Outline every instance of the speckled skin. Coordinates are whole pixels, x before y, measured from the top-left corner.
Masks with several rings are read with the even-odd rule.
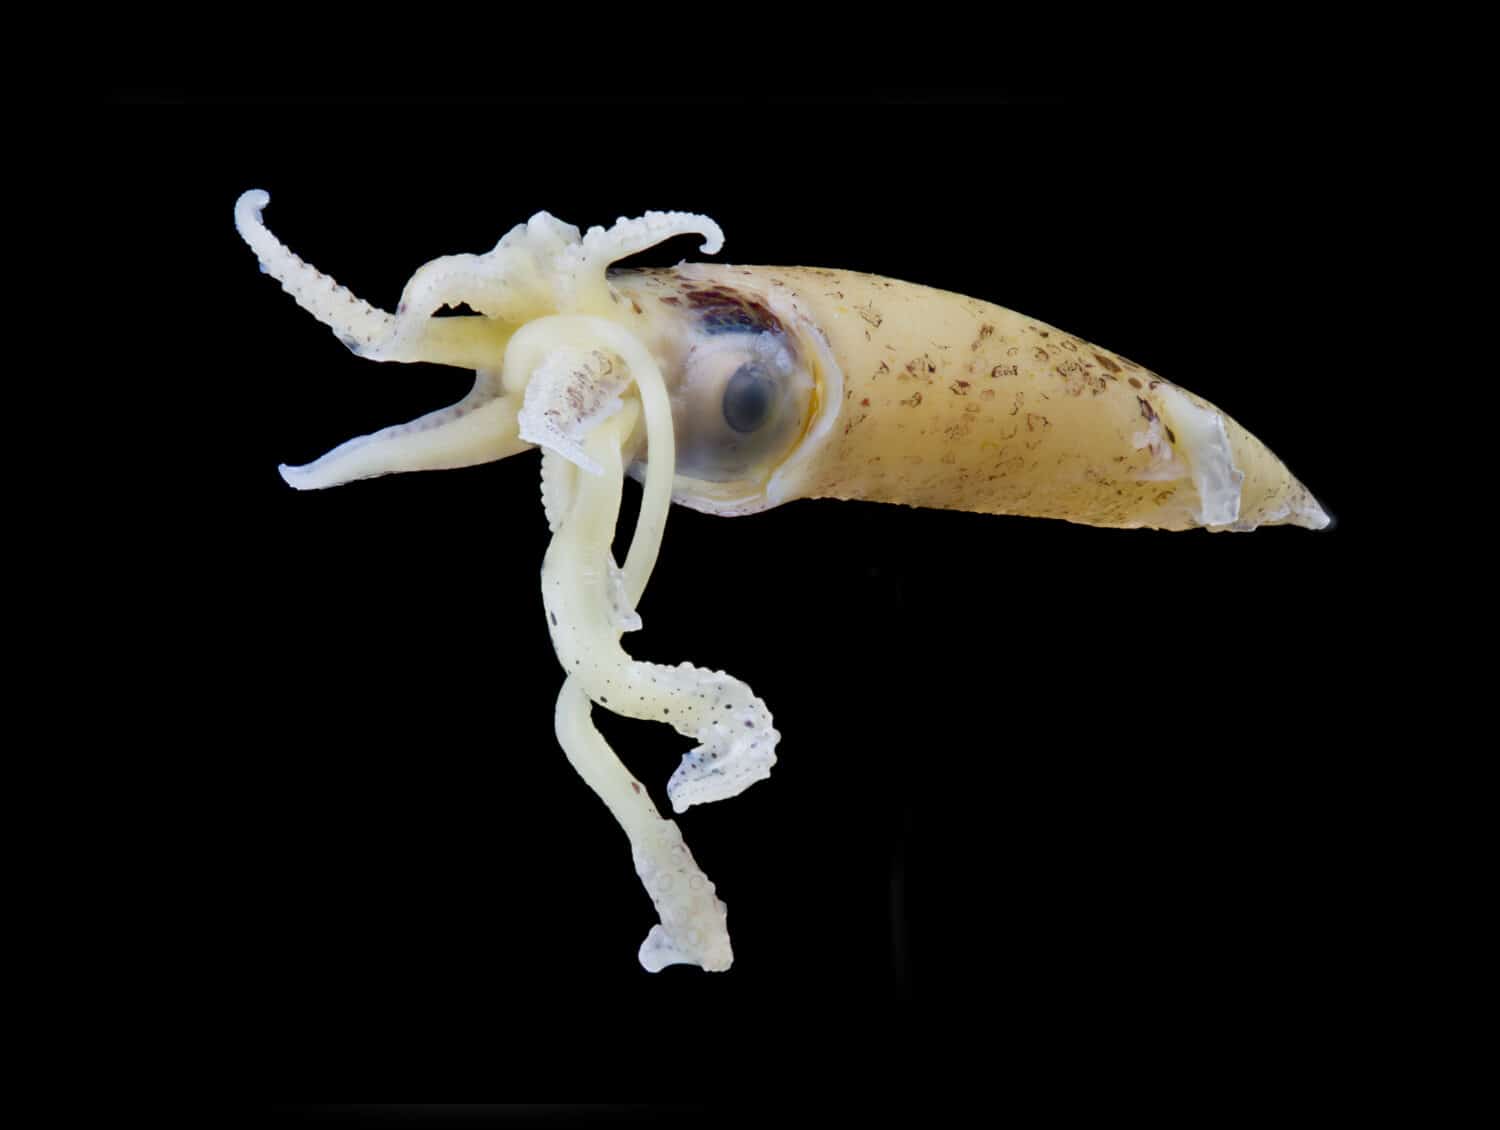
[[[843,373],[842,404],[835,425],[800,474],[788,497],[829,497],[1055,518],[1099,526],[1240,529],[1282,522],[1319,526],[1327,521],[1307,490],[1263,444],[1218,409],[1127,358],[1009,309],[950,292],[854,272],[807,268],[741,267],[693,264],[676,269],[695,286],[711,283],[757,293],[798,310],[823,336]],[[1235,468],[1243,473],[1238,518],[1232,522],[1204,522],[1192,471],[1201,454],[1185,439],[1192,431],[1189,405],[1222,416]]]

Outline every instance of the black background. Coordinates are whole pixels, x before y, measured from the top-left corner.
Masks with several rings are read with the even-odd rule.
[[[241,844],[220,866],[242,902],[228,941],[251,1054],[266,1088],[285,1094],[717,1098],[748,1107],[790,1085],[859,1105],[967,1104],[1026,1081],[1055,1080],[1058,1104],[1126,1089],[1176,1095],[1171,1079],[1224,1077],[1228,1094],[1326,1067],[1325,1031],[1356,999],[1348,918],[1363,876],[1340,829],[1359,804],[1349,676],[1378,620],[1376,581],[1358,562],[1368,511],[1349,433],[1342,309],[1328,276],[1348,267],[1360,226],[1347,197],[1348,108],[1311,98],[1259,99],[1161,84],[1130,94],[1097,83],[1011,98],[977,90],[686,99],[678,92],[551,98],[543,88],[469,99],[207,97],[131,86],[109,114],[110,154],[130,189],[141,332],[173,343],[153,381],[166,475],[156,479],[173,543],[163,599],[195,627],[207,691],[192,703],[206,775],[230,768],[224,815],[250,804]],[[534,453],[489,466],[293,493],[274,468],[454,400],[469,386],[462,371],[360,362],[262,275],[231,225],[235,196],[253,186],[272,193],[265,221],[294,251],[375,305],[391,308],[412,270],[437,254],[481,250],[541,208],[582,227],[655,208],[704,211],[724,227],[726,262],[846,267],[937,286],[1006,305],[1116,350],[1218,403],[1274,449],[1337,518],[1334,529],[1172,534],[816,500],[733,521],[676,509],[630,645],[642,658],[726,668],[769,703],[783,737],[771,779],[680,819],[691,848],[727,902],[736,963],[727,975],[641,971],[634,953],[654,919],[622,834],[555,745],[550,722],[560,678],[541,616],[537,574],[546,543]],[[600,727],[658,801],[685,742],[668,729],[599,716]],[[372,1109],[281,1107],[277,1118],[374,1118]],[[660,265],[696,255],[685,239],[639,258]]]

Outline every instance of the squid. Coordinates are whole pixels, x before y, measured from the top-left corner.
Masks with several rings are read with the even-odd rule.
[[[1330,516],[1269,449],[1222,410],[1131,360],[1032,318],[974,298],[850,271],[683,263],[672,269],[613,269],[616,262],[676,236],[698,235],[704,255],[719,252],[724,234],[706,215],[658,211],[583,232],[543,211],[513,228],[488,252],[435,258],[413,273],[392,313],[366,303],[294,255],[264,226],[265,190],[249,190],[235,202],[235,226],[267,274],[357,356],[374,361],[434,363],[474,370],[472,390],[451,406],[343,443],[309,464],[278,468],[291,488],[318,489],[396,472],[464,467],[541,448],[541,502],[551,536],[541,571],[542,606],[564,678],[553,721],[564,754],[626,832],[635,868],[660,918],[639,948],[639,963],[652,973],[674,963],[727,971],[733,960],[725,904],[688,849],[677,822],[664,816],[593,725],[593,708],[668,724],[693,742],[666,784],[673,813],[735,796],[770,774],[780,738],[766,703],[733,675],[683,662],[674,666],[633,658],[622,639],[643,627],[637,609],[659,553],[671,503],[719,516],[747,516],[802,498],[857,499],[1059,519],[1101,527],[1246,531],[1279,523],[1325,529]],[[626,474],[641,482],[639,514],[622,564],[611,553]]]

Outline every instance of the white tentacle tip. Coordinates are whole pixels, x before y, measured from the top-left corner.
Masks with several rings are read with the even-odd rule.
[[[706,235],[699,249],[700,254],[709,255],[716,255],[721,251],[724,243],[724,234],[717,224],[713,224],[711,233]]]
[[[699,248],[700,254],[711,255],[717,254],[722,248],[724,243],[724,234],[719,224],[707,216],[696,213],[670,212],[655,214],[660,222],[669,230],[680,225],[682,231],[699,233],[704,239]]]
[[[682,964],[697,966],[709,972],[725,972],[732,966],[733,956],[727,935],[718,943],[696,953],[690,953],[676,943],[664,927],[658,924],[649,931],[638,952],[638,960],[645,970],[652,973],[659,972],[669,965]]]
[[[248,225],[258,225],[260,221],[260,214],[269,202],[271,196],[267,191],[259,189],[248,189],[237,198],[234,209],[236,226],[241,230]]]
[[[284,482],[294,489],[301,491],[317,489],[330,485],[329,483],[322,481],[312,472],[315,464],[299,465],[278,464],[277,470]]]
[[[638,874],[662,921],[650,930],[637,955],[642,966],[652,973],[672,964],[692,964],[709,971],[726,971],[732,963],[733,954],[727,928],[727,908],[684,844],[680,830],[672,821],[660,821],[656,828],[632,845],[632,853]]]

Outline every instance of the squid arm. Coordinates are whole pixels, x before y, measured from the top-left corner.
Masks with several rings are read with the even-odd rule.
[[[237,200],[234,223],[268,275],[357,355],[373,360],[451,365],[474,370],[474,387],[456,404],[340,445],[307,466],[279,468],[290,486],[311,490],[394,472],[468,466],[541,447],[543,508],[552,536],[542,569],[543,609],[565,679],[555,711],[556,737],[573,766],[608,807],[627,835],[635,865],[660,917],[638,952],[648,971],[678,962],[721,971],[733,962],[724,906],[672,820],[664,818],[592,724],[592,707],[667,723],[695,742],[667,783],[673,811],[735,796],[771,772],[779,739],[766,705],[742,682],[723,672],[635,660],[621,641],[642,624],[636,609],[657,560],[671,503],[726,516],[750,514],[802,497],[834,497],[1051,517],[1100,526],[1246,530],[1272,523],[1327,527],[1327,512],[1266,447],[1221,410],[1130,360],[1000,306],[929,288],[846,271],[683,264],[668,270],[610,271],[617,260],[678,235],[698,234],[710,255],[722,245],[722,232],[707,216],[655,212],[583,233],[543,212],[511,230],[488,253],[437,258],[415,271],[393,313],[375,308],[300,260],[260,220],[269,194],[252,189]],[[643,480],[641,508],[623,566],[610,553],[626,473]],[[474,315],[433,317],[463,303]]]

